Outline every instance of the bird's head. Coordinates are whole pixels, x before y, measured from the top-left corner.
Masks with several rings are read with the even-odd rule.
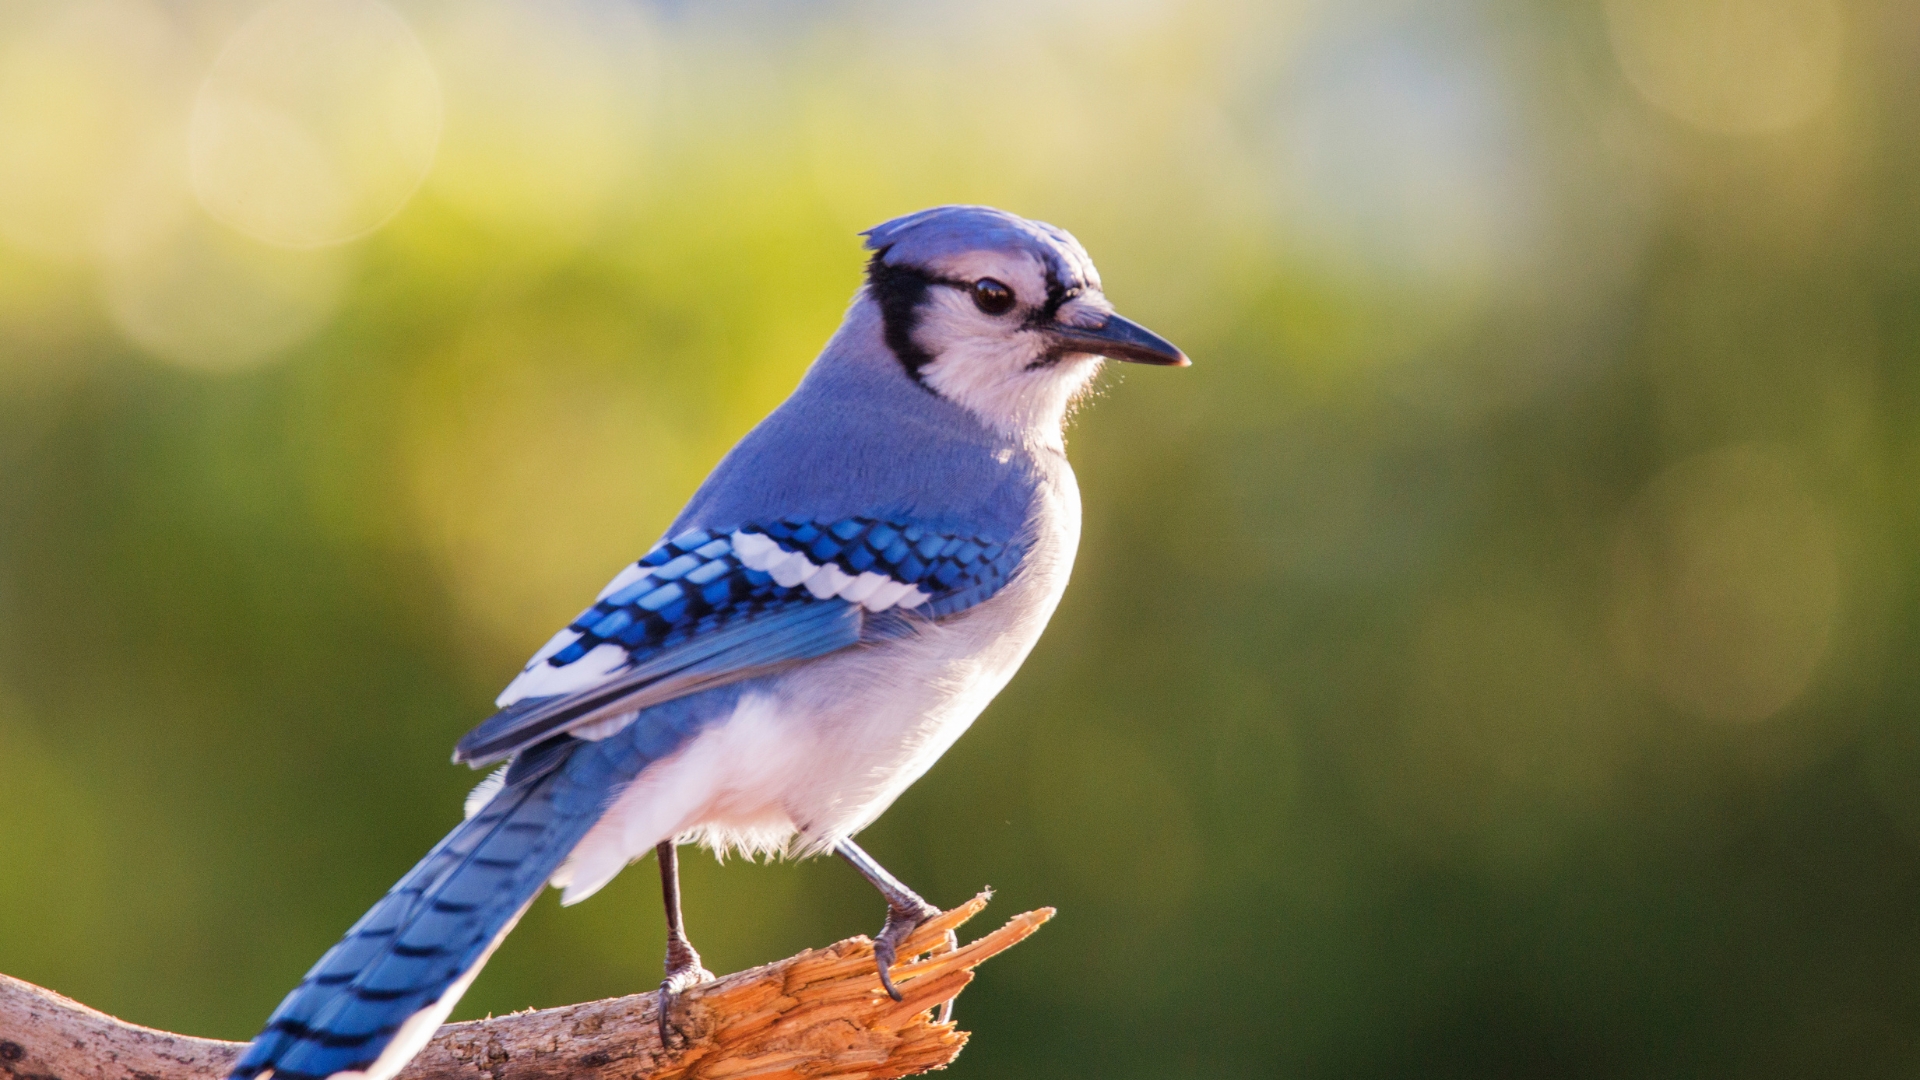
[[[1103,294],[1100,279],[1085,249],[1066,231],[986,206],[943,206],[900,217],[866,231],[867,246],[874,251],[868,266],[867,296],[880,310],[886,343],[908,375],[925,388],[972,411],[988,424],[1016,435],[1057,441],[1066,412],[1096,375],[1102,358],[1167,366],[1187,366],[1188,358],[1171,343],[1116,313]]]

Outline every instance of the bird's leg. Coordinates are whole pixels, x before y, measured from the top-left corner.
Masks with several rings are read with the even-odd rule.
[[[882,930],[874,940],[874,952],[881,982],[888,994],[897,1002],[904,997],[892,981],[889,968],[896,962],[898,950],[916,928],[941,913],[939,909],[928,903],[881,866],[850,839],[843,839],[836,844],[834,851],[879,890],[888,903],[888,913]],[[951,1001],[942,1007],[941,1023],[951,1019]],[[957,945],[957,937],[949,930],[947,946],[950,950]]]
[[[673,839],[662,842],[656,847],[667,927],[667,941],[665,967],[666,978],[660,985],[658,1011],[659,1033],[663,1049],[670,1047],[668,1017],[673,998],[685,989],[715,979],[702,965],[698,953],[694,950],[683,929],[678,876],[677,849]]]

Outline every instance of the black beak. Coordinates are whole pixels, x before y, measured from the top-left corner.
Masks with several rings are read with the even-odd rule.
[[[1186,367],[1192,362],[1171,343],[1136,323],[1114,314],[1099,328],[1086,328],[1055,324],[1047,329],[1056,349],[1062,352],[1093,354],[1120,361],[1165,366]]]

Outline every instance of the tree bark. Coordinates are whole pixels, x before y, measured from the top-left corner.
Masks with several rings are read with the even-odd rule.
[[[1007,925],[965,946],[898,965],[892,973],[906,1000],[894,1003],[879,986],[869,939],[858,937],[720,979],[683,993],[672,1010],[673,1046],[660,1045],[654,992],[444,1026],[398,1080],[717,1080],[884,1079],[940,1068],[954,1060],[969,1036],[952,1025],[937,1023],[930,1011],[968,985],[978,964],[1024,939],[1054,914],[1048,908],[1015,916]],[[179,1035],[128,1024],[44,989],[0,974],[0,1078],[7,1080],[220,1080],[244,1044]],[[945,934],[985,909],[987,893],[921,926],[902,953],[911,957],[945,947]]]

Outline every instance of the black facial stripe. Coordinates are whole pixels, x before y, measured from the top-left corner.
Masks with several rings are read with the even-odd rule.
[[[888,247],[875,252],[868,264],[868,288],[881,310],[885,341],[912,379],[924,387],[921,370],[935,358],[914,341],[913,332],[917,324],[918,308],[936,279],[913,267],[888,265],[884,260]]]
[[[1051,323],[1056,319],[1059,308],[1066,302],[1080,293],[1079,289],[1068,290],[1059,278],[1056,268],[1049,264],[1046,270],[1047,300],[1036,316],[1037,324]]]

